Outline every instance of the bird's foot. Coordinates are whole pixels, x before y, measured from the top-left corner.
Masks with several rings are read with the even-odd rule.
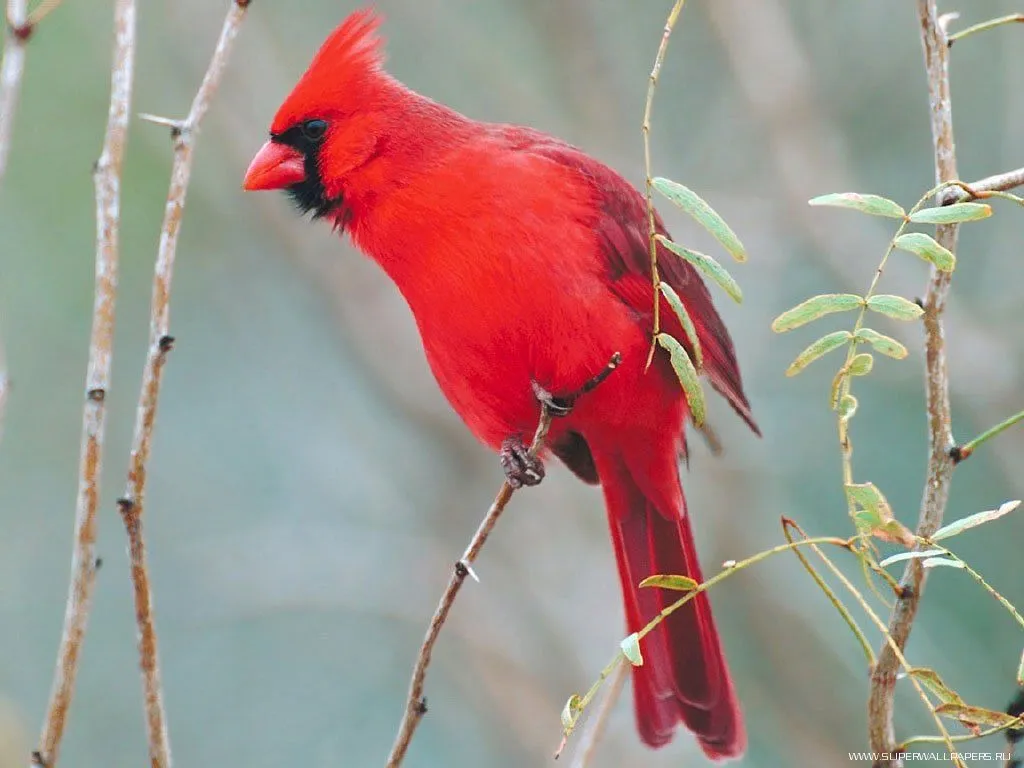
[[[564,417],[569,415],[572,411],[576,398],[575,396],[563,397],[557,397],[551,393],[534,380],[531,380],[531,384],[535,398],[550,415],[554,418]]]
[[[616,352],[602,370],[584,383],[578,390],[563,396],[555,396],[536,381],[531,379],[531,385],[536,399],[552,418],[558,418],[567,416],[571,413],[576,402],[581,396],[587,394],[605,381],[621,362],[621,354]]]
[[[542,461],[530,453],[529,449],[521,437],[516,436],[507,438],[503,441],[499,455],[501,464],[507,480],[510,486],[515,489],[525,486],[534,486],[540,483],[546,474]]]

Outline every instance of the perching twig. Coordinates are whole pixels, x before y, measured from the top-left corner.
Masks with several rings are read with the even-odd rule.
[[[38,749],[33,758],[34,764],[54,768],[73,691],[97,570],[95,551],[96,521],[106,415],[105,401],[110,382],[119,250],[121,172],[127,136],[135,48],[136,0],[117,0],[114,13],[115,38],[108,122],[101,155],[95,166],[97,229],[95,296],[86,386],[71,579],[62,634],[51,695]]]
[[[942,315],[949,289],[950,274],[933,268],[924,301],[924,317],[926,360],[926,399],[930,450],[927,474],[916,535],[927,539],[941,524],[948,500],[953,468],[949,450],[953,443],[950,408],[949,385]],[[868,706],[870,748],[877,753],[894,753],[896,742],[893,717],[896,678],[899,661],[896,651],[905,648],[917,611],[926,574],[919,559],[911,559],[900,581],[904,596],[896,601],[889,621],[888,630],[893,642],[883,644],[871,678],[871,688]],[[947,35],[939,20],[935,0],[918,0],[918,10],[928,83],[935,170],[937,183],[954,181],[957,175],[949,84]],[[957,225],[937,226],[936,240],[949,251],[956,252]],[[901,760],[889,759],[876,764],[882,768],[901,765]]]
[[[620,663],[613,674],[611,682],[596,712],[592,714],[582,735],[572,763],[572,768],[586,768],[595,755],[596,749],[611,713],[620,695],[631,666],[625,663]]]
[[[6,8],[6,22],[5,27],[3,57],[0,63],[0,182],[3,179],[11,140],[14,118],[24,70],[25,48],[31,29],[27,23],[27,0],[8,0]]]
[[[154,275],[151,309],[149,348],[139,399],[125,493],[119,504],[128,536],[139,639],[140,665],[142,671],[150,760],[153,768],[167,768],[172,764],[161,683],[157,640],[142,529],[147,463],[149,459],[164,365],[175,340],[169,334],[169,301],[178,238],[192,166],[194,146],[198,129],[221,79],[235,37],[249,4],[248,0],[234,0],[229,9],[208,68],[186,118],[181,122],[168,121],[174,146],[174,158]]]
[[[387,768],[398,768],[404,759],[416,729],[427,710],[427,702],[423,694],[426,675],[433,649],[458,594],[467,576],[477,579],[472,566],[515,491],[507,479],[499,490],[492,504],[460,560],[456,562],[451,576],[432,617],[415,663],[403,718],[386,764]],[[546,404],[541,403],[541,415],[528,451],[530,457],[535,458],[543,446],[552,421],[552,413]],[[573,403],[583,393],[588,392],[607,378],[621,359],[619,353],[615,353],[608,365],[576,392],[558,398]]]

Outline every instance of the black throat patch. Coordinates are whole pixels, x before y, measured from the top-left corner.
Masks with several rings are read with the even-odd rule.
[[[320,145],[304,136],[300,126],[295,126],[284,132],[271,135],[271,141],[294,148],[303,155],[304,160],[305,180],[290,186],[285,190],[301,214],[310,214],[313,220],[342,212],[344,201],[342,197],[329,198],[326,193],[317,163]]]

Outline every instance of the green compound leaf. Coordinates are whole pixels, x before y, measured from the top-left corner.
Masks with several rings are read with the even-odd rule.
[[[847,193],[833,193],[812,198],[808,204],[812,206],[825,206],[845,208],[872,215],[901,219],[907,217],[904,209],[895,202],[886,198],[871,194]]]
[[[954,254],[942,246],[927,234],[914,232],[901,235],[893,241],[893,245],[897,248],[914,254],[934,265],[940,271],[950,272],[954,270],[956,262]]]
[[[958,535],[964,531],[995,520],[1017,509],[1021,504],[1021,500],[1012,500],[1004,503],[994,510],[988,510],[976,513],[952,522],[940,528],[931,536],[931,540],[936,541]]]
[[[697,581],[689,577],[680,575],[653,575],[642,580],[639,585],[641,588],[656,587],[677,591],[689,592],[695,590],[699,585]]]
[[[990,217],[993,212],[990,205],[970,202],[963,202],[940,207],[926,208],[912,213],[909,217],[911,222],[922,224],[948,224],[972,222]]]
[[[907,348],[899,342],[870,328],[863,328],[858,330],[856,336],[857,340],[868,343],[877,351],[890,357],[897,359],[902,359],[906,357],[908,353]]]
[[[675,243],[662,235],[657,235],[655,239],[672,252],[690,263],[709,279],[718,284],[737,303],[742,303],[742,292],[739,286],[729,273],[713,258],[705,254],[688,249]]]
[[[669,353],[672,366],[686,395],[694,425],[701,426],[705,418],[706,409],[704,397],[695,367],[685,349],[673,336],[661,332],[656,338],[658,343]]]
[[[659,285],[659,289],[666,299],[680,322],[693,350],[695,367],[699,370],[703,367],[703,357],[699,339],[693,322],[685,306],[675,290],[668,283],[661,281]]]
[[[772,323],[772,330],[778,333],[786,332],[829,314],[853,310],[864,305],[864,298],[853,294],[822,294],[810,298],[798,305],[780,314]]]
[[[640,649],[638,633],[634,632],[621,641],[620,647],[627,660],[634,666],[638,667],[643,665],[644,661]]]
[[[853,337],[849,331],[835,331],[816,340],[801,352],[786,371],[786,376],[793,376],[801,372],[811,363],[825,355],[849,342]]]
[[[736,235],[720,215],[712,209],[710,205],[694,192],[684,185],[661,177],[652,179],[652,186],[669,200],[693,218],[716,239],[737,262],[746,262],[747,255],[744,247]]]
[[[898,320],[910,321],[918,319],[923,315],[924,310],[920,305],[901,296],[883,294],[870,297],[867,302],[867,307],[873,311]]]

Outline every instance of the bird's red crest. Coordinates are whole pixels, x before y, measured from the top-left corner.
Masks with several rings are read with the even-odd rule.
[[[383,60],[383,39],[376,33],[383,19],[372,9],[368,8],[351,13],[327,38],[313,59],[307,70],[276,114],[271,127],[273,133],[283,132],[293,125],[310,117],[328,117],[324,114],[312,114],[317,110],[323,111],[323,104],[340,105],[357,103],[364,93],[366,85],[378,77]]]

